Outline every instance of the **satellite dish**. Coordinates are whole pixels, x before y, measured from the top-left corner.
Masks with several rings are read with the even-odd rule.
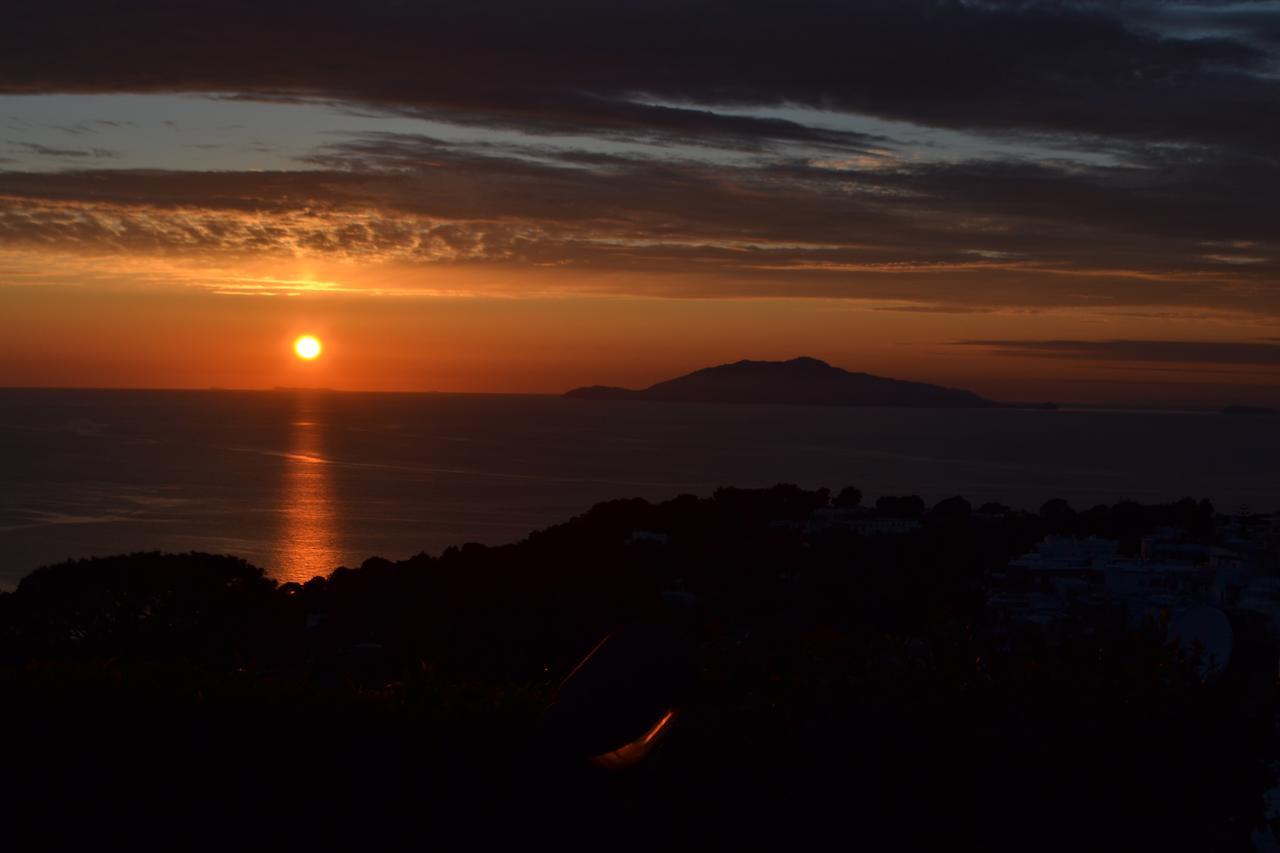
[[[1228,617],[1219,609],[1201,605],[1196,605],[1183,610],[1172,619],[1168,631],[1169,641],[1177,644],[1182,653],[1190,659],[1198,657],[1197,670],[1202,681],[1209,682],[1220,676],[1229,662],[1233,646],[1233,631]]]

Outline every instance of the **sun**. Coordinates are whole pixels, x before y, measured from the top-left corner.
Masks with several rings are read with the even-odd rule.
[[[309,335],[298,337],[294,343],[294,350],[297,356],[308,361],[312,360],[319,356],[322,350],[322,346],[320,342],[316,337]]]

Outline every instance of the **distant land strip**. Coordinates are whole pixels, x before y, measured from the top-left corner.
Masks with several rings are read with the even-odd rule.
[[[573,399],[657,401],[930,408],[1057,408],[1053,403],[1020,404],[991,401],[971,391],[848,371],[812,357],[800,357],[785,361],[758,361],[746,360],[706,368],[638,390],[596,385],[572,389],[563,396]]]

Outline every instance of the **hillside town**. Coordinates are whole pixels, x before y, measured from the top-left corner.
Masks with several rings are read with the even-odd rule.
[[[1087,521],[1088,513],[1109,514],[1113,508],[1099,507],[1082,514],[1083,519],[1042,535],[1026,552],[989,566],[986,575],[987,602],[1000,634],[1007,639],[1030,630],[1049,641],[1110,628],[1136,630],[1151,622],[1167,632],[1171,621],[1188,610],[1210,608],[1233,620],[1247,620],[1264,627],[1270,638],[1280,640],[1280,512],[1256,513],[1243,506],[1234,514],[1216,513],[1204,502],[1193,506],[1198,518],[1184,525],[1162,525],[1139,536],[1105,535]],[[929,510],[918,496],[881,498],[874,507],[837,499],[830,505],[818,506],[805,520],[780,519],[770,522],[773,529],[801,532],[810,539],[834,533],[872,538],[906,536],[921,530],[938,512],[945,512],[946,500]],[[953,507],[977,527],[1022,526],[1035,515],[992,503],[971,511],[964,498],[952,498]],[[1061,500],[1047,502],[1038,515],[1053,527],[1053,515],[1077,515]]]
[[[1011,630],[1034,626],[1052,639],[1071,631],[1092,631],[1105,624],[1119,623],[1134,630],[1149,620],[1166,625],[1191,608],[1212,608],[1235,620],[1245,619],[1264,623],[1271,638],[1280,636],[1280,513],[1260,514],[1215,515],[1212,535],[1207,537],[1185,528],[1166,526],[1140,538],[1137,553],[1127,553],[1118,539],[1052,534],[1045,536],[1031,552],[1011,560],[1006,567],[994,569],[990,575],[989,604]]]

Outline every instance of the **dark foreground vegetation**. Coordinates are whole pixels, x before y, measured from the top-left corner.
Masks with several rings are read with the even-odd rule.
[[[1223,677],[1205,685],[1154,624],[1136,632],[1111,624],[1052,645],[1030,631],[1011,638],[992,631],[984,593],[988,574],[1053,530],[1111,535],[1133,549],[1142,533],[1170,523],[1210,530],[1205,503],[1152,507],[1124,504],[1080,514],[1052,501],[1039,515],[988,509],[979,520],[961,498],[937,504],[907,535],[874,537],[801,526],[831,495],[782,486],[763,491],[722,490],[710,499],[612,501],[513,546],[469,546],[395,563],[377,559],[307,583],[278,585],[243,561],[221,556],[139,554],[46,567],[0,598],[0,682],[5,833],[36,839],[22,849],[486,848],[552,842],[563,848],[729,847],[1059,850],[1246,850],[1271,781],[1276,654],[1264,630],[1237,625],[1237,650]],[[643,760],[621,770],[586,760],[632,740],[667,710],[675,711]],[[613,653],[575,675],[581,690],[560,683],[600,640],[621,628]],[[901,499],[880,507],[888,517],[922,513],[919,500]]]

